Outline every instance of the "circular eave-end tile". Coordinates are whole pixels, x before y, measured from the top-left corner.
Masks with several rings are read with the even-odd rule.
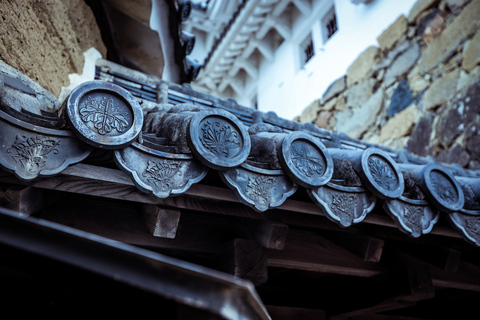
[[[137,101],[128,91],[117,85],[98,80],[83,83],[73,90],[69,96],[67,102],[67,119],[73,132],[83,141],[95,147],[105,149],[119,149],[130,144],[134,141],[141,131],[143,123],[143,115],[142,110]]]
[[[219,170],[224,170],[236,167],[245,162],[250,152],[251,146],[250,137],[245,127],[236,117],[229,113],[218,110],[201,111],[192,118],[188,127],[187,137],[187,141],[193,154],[204,164],[211,168]]]
[[[368,148],[362,153],[361,162],[362,169],[360,173],[366,185],[374,195],[382,199],[395,199],[401,196],[404,191],[404,181],[403,176],[395,161],[385,152],[376,148]]]
[[[327,183],[331,178],[333,174],[333,161],[330,154],[327,149],[320,140],[307,133],[298,131],[288,134],[283,140],[281,148],[281,153],[279,158],[284,169],[293,181],[306,188],[313,188],[321,186]]]
[[[464,204],[464,195],[459,183],[457,181],[449,171],[444,169],[437,164],[431,163],[426,166],[423,170],[423,182],[427,197],[439,210],[446,212],[454,212],[463,208]]]

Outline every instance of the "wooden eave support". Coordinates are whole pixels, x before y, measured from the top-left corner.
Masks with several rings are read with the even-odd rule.
[[[350,252],[342,248],[337,246],[327,239],[317,235],[312,232],[294,230],[290,230],[288,235],[286,244],[283,250],[278,251],[271,250],[267,251],[268,265],[272,267],[290,268],[304,270],[326,273],[369,277],[383,273],[385,271],[377,264],[364,261]]]
[[[392,296],[378,303],[371,305],[357,308],[351,311],[335,315],[329,318],[333,320],[347,319],[358,316],[365,316],[387,311],[399,309],[414,305],[417,301],[433,298],[435,294],[435,290],[431,273],[430,268],[426,263],[402,253],[395,254],[401,266],[398,271],[390,274],[381,275],[387,281],[380,281],[380,287],[372,287],[368,290],[378,295],[379,291],[385,290],[385,294],[393,294]],[[404,289],[404,291],[400,293],[393,292]]]
[[[266,248],[271,249],[279,250],[283,250],[285,245],[288,232],[289,229],[287,225],[281,223],[268,221],[254,221],[242,219],[241,221],[234,222],[235,233],[242,236],[247,239],[253,239]]]
[[[0,190],[0,205],[5,208],[15,211],[19,212],[23,215],[28,216],[42,209],[46,201],[45,193],[44,190],[35,188],[30,186],[11,185],[11,186],[2,187]]]
[[[129,177],[120,170],[100,167],[80,163],[68,167],[59,175],[45,179],[27,182],[19,180],[9,173],[0,170],[0,181],[6,183],[28,185],[32,187],[101,197],[109,199],[114,199],[159,205],[181,209],[186,209],[263,220],[265,215],[257,212],[240,203],[232,190],[225,188],[195,184],[183,195],[161,199],[149,194],[139,191]],[[286,217],[292,215],[292,212],[309,216],[324,216],[320,208],[313,203],[287,199],[284,203],[275,209],[280,211],[279,215],[285,218],[288,224],[295,223],[295,217]],[[394,222],[388,216],[372,213],[366,217],[362,223],[396,228]],[[459,234],[449,227],[435,226],[430,234],[456,238],[461,238]],[[309,222],[305,222],[304,226],[308,226]]]
[[[329,237],[329,239],[337,245],[355,254],[359,257],[364,261],[369,262],[380,262],[384,246],[385,241],[381,239],[376,238],[359,234],[348,233],[340,234],[340,236],[338,233]]]
[[[239,239],[238,238],[230,241],[222,247],[221,252],[217,258],[217,265],[221,271],[249,280],[255,285],[259,285],[265,283],[268,279],[268,267],[266,253],[266,249],[257,242],[253,240]]]
[[[114,200],[128,201],[131,205],[138,204],[145,204],[183,211],[174,239],[153,237],[141,219],[124,220],[120,214],[110,208],[92,210],[90,205],[83,212],[74,207],[66,211],[59,206],[58,212],[46,211],[45,218],[131,244],[154,247],[161,250],[208,255],[216,254],[220,246],[234,238],[254,240],[267,249],[267,262],[269,267],[290,268],[336,274],[353,275],[368,277],[385,272],[382,263],[370,262],[378,260],[381,241],[361,235],[360,245],[356,248],[350,244],[357,235],[342,231],[336,226],[329,223],[315,204],[296,200],[288,200],[275,210],[259,213],[241,204],[231,189],[196,184],[191,187],[184,195],[162,199],[139,191],[126,174],[119,170],[81,164],[77,164],[69,167],[57,176],[27,182],[19,180],[10,173],[2,172],[0,179],[3,183],[23,185],[33,188],[50,190],[103,198],[107,201]],[[478,278],[477,269],[468,266],[463,262],[448,262],[457,259],[446,254],[444,266],[438,264],[431,269],[433,283],[439,287],[466,288],[470,290],[480,290],[480,284],[467,278],[473,276]],[[377,213],[372,212],[362,223],[392,227],[391,232],[396,232],[393,222]],[[307,227],[330,231],[325,237],[313,232],[297,230],[291,227]],[[445,227],[431,231],[443,236],[450,236]],[[344,239],[339,243],[331,235],[337,232]],[[212,215],[220,217],[223,222],[212,219]],[[368,248],[373,244],[377,247],[372,252]],[[458,270],[456,274],[452,274],[455,264]]]
[[[177,210],[168,209],[153,205],[147,204],[142,204],[142,212],[144,219],[146,225],[154,237],[168,238],[172,239],[175,238],[179,223],[181,212]]]

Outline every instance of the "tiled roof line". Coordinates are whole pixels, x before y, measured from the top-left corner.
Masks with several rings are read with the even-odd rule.
[[[149,84],[141,84],[142,89],[128,89],[130,83],[130,88],[139,84],[134,85],[136,80],[126,74],[116,74],[112,67],[116,65],[106,60],[97,60],[97,67],[96,78],[114,82],[125,87],[132,92],[135,96],[143,101],[156,101],[153,95],[155,83],[163,83],[168,84],[168,102],[174,104],[188,102],[209,108],[220,108],[233,114],[248,127],[252,125],[255,121],[259,121],[276,126],[287,132],[303,130],[325,141],[330,142],[338,147],[357,149],[365,149],[369,147],[373,147],[378,148],[386,152],[398,162],[420,164],[424,165],[433,162],[438,163],[433,157],[427,157],[416,155],[405,149],[401,150],[396,150],[383,146],[366,142],[361,140],[352,138],[343,133],[338,133],[320,128],[311,123],[306,123],[302,124],[296,121],[286,119],[278,117],[275,112],[263,112],[239,105],[235,99],[223,99],[197,91],[191,88],[190,84],[179,85],[174,83],[169,83],[155,77],[146,75],[129,69],[128,72],[144,78],[144,82],[149,79]],[[448,168],[457,175],[469,177],[480,177],[480,172],[476,170],[466,169],[457,164],[439,163],[442,167]],[[102,71],[102,65],[105,69]]]
[[[58,123],[48,127],[41,124],[51,122],[50,115],[28,113],[5,101],[0,112],[2,147],[0,161],[2,167],[16,174],[19,179],[29,181],[39,176],[47,177],[60,173],[69,165],[83,161],[94,149],[113,149],[115,162],[132,180],[138,189],[162,199],[184,193],[191,185],[200,181],[206,176],[208,168],[216,170],[226,185],[233,190],[239,201],[259,212],[279,206],[299,188],[303,187],[327,218],[344,227],[361,222],[380,202],[399,229],[413,237],[430,232],[441,211],[469,242],[480,245],[480,236],[474,227],[480,224],[479,179],[455,177],[457,173],[434,162],[416,163],[406,156],[396,160],[384,149],[362,143],[312,126],[308,127],[240,106],[234,100],[224,100],[194,92],[187,86],[174,85],[105,61],[99,61],[99,75],[106,81],[92,81],[77,86],[60,108]],[[155,85],[157,102],[140,98],[142,92],[152,91]],[[22,90],[5,82],[8,89],[21,98]],[[182,92],[184,101],[173,100],[171,92]],[[269,125],[264,119],[281,126]],[[207,100],[208,107],[202,105]]]

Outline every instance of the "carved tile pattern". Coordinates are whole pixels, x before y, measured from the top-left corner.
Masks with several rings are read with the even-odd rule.
[[[56,155],[59,151],[56,147],[60,144],[60,140],[42,136],[35,136],[29,137],[18,135],[17,134],[16,139],[11,148],[8,149],[7,152],[16,152],[13,156],[14,160],[22,164],[22,165],[28,172],[33,173],[40,171],[45,166],[47,159],[47,155],[52,152]]]
[[[324,173],[324,167],[323,160],[309,155],[307,147],[303,144],[298,144],[292,148],[292,160],[294,165],[300,170],[308,177],[310,177],[316,173],[320,175]]]
[[[388,164],[381,160],[377,158],[370,157],[368,161],[368,165],[371,173],[375,182],[383,188],[390,190],[394,190],[397,185],[397,178],[393,170]]]
[[[355,214],[358,200],[356,194],[335,194],[332,198],[331,210],[341,219],[343,225],[351,225],[354,218],[355,218]]]
[[[180,174],[182,163],[178,161],[174,161],[162,159],[158,161],[153,161],[149,160],[145,171],[142,175],[147,178],[147,180],[157,186],[160,190],[164,192],[172,189],[173,179],[175,175]]]
[[[120,133],[124,132],[127,128],[129,124],[125,116],[115,110],[114,103],[112,98],[108,99],[105,95],[100,101],[94,99],[89,95],[84,105],[79,110],[81,120],[85,123],[92,122],[95,128],[99,134],[104,135],[111,132],[114,128]]]
[[[270,203],[272,190],[275,189],[276,177],[260,175],[256,177],[250,177],[245,191],[251,198],[257,201],[261,205],[267,205]]]
[[[404,213],[403,215],[405,224],[412,230],[412,234],[415,236],[419,236],[422,234],[423,230],[422,219],[424,215],[424,209],[423,207],[411,206],[406,206],[405,204],[404,209]]]
[[[480,242],[480,217],[476,216],[467,216],[465,220],[465,228],[468,234],[473,237],[476,241],[477,243]]]
[[[220,122],[216,121],[212,123],[210,121],[206,121],[201,129],[203,131],[203,135],[200,138],[201,143],[211,152],[217,155],[223,155],[228,158],[230,154],[230,150],[240,147],[241,144],[238,137],[238,133],[232,129],[230,125],[222,125]]]
[[[454,185],[442,174],[437,172],[432,171],[430,175],[433,187],[436,194],[443,200],[448,203],[455,203],[457,200],[457,196]]]

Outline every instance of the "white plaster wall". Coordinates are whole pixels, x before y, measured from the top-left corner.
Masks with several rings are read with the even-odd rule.
[[[392,23],[402,14],[407,15],[416,0],[374,0],[369,4],[354,5],[348,0],[313,0],[314,5],[311,17],[307,19],[294,30],[291,39],[283,43],[276,51],[274,61],[267,61],[261,66],[258,84],[258,109],[265,112],[274,111],[281,117],[291,119],[298,115],[314,100],[320,98],[328,86],[336,79],[344,75],[348,67],[358,56],[361,52],[371,45],[378,45],[376,38]],[[323,45],[320,28],[320,21],[333,1],[335,4],[338,27],[338,31]],[[311,30],[314,39],[315,55],[304,67],[300,69],[299,45]]]

